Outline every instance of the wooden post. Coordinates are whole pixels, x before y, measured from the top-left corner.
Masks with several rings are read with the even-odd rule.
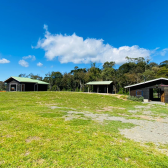
[[[99,93],[99,86],[97,86],[97,93]]]
[[[89,85],[88,87],[88,94],[89,92]]]
[[[107,94],[108,92],[108,84],[107,86]]]
[[[129,88],[129,96],[130,94],[130,86]]]

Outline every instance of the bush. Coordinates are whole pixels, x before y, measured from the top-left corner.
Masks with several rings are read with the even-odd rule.
[[[123,94],[124,93],[123,88],[120,88],[118,92],[118,94]]]
[[[129,100],[136,101],[143,102],[144,98],[142,96],[138,98],[139,97],[129,96],[126,98]]]
[[[123,88],[120,88],[117,94],[120,94],[129,95],[129,92],[125,92],[127,91]]]
[[[75,90],[75,92],[79,92],[81,90],[77,87]]]

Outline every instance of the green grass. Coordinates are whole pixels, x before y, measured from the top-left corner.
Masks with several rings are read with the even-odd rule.
[[[89,118],[84,119],[80,118],[85,116],[82,114],[77,114],[78,118],[66,121],[64,118],[68,113],[68,111],[89,112],[97,114],[106,113],[110,115],[129,114],[128,110],[133,109],[137,105],[144,105],[139,102],[135,102],[119,99],[113,96],[109,96],[96,94],[74,93],[66,92],[17,92],[7,93],[0,93],[0,167],[82,167],[168,167],[168,157],[156,149],[154,145],[143,146],[139,143],[126,138],[119,133],[119,129],[130,128],[134,126],[133,124],[118,122],[120,121],[104,121],[103,123],[99,123]],[[155,106],[151,109],[158,114],[162,112],[162,108],[158,108]],[[115,107],[114,109],[105,111],[97,111],[109,106]],[[50,106],[57,106],[62,108],[51,109]],[[163,107],[163,113],[166,113],[166,107]],[[118,108],[126,108],[123,110]]]

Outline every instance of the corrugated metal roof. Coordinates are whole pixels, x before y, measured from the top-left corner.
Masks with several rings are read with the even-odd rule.
[[[34,79],[26,78],[21,77],[17,77],[11,76],[11,77],[6,80],[6,81],[11,78],[12,78],[18,81],[19,82],[31,83],[44,84],[49,84],[49,83],[42,81]]]
[[[93,81],[86,83],[86,85],[109,85],[113,82],[111,81]]]
[[[168,82],[168,79],[166,78],[159,78],[151,80],[148,81],[135,84],[126,86],[123,88],[127,88],[140,85],[143,84],[149,83],[154,81],[161,80],[167,80]]]

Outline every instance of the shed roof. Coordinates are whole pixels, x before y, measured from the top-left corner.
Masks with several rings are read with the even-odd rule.
[[[11,77],[4,81],[5,82],[6,82],[11,78],[12,78],[18,81],[19,82],[30,83],[43,84],[49,84],[49,83],[42,81],[34,79],[27,78],[21,77],[17,77],[11,76]]]
[[[162,78],[159,78],[151,80],[148,81],[135,84],[126,86],[123,88],[130,88],[131,87],[140,85],[152,82],[159,80],[167,80],[168,82],[168,78],[166,78],[160,77]]]
[[[92,81],[87,83],[85,84],[87,85],[109,85],[114,81]]]

